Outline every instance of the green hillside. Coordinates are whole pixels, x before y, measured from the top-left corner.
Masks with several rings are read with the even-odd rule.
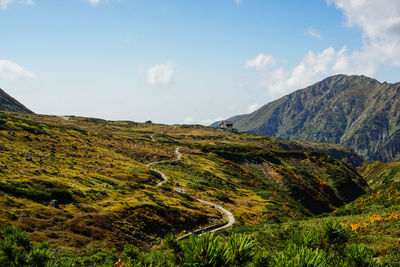
[[[180,236],[183,232],[224,221],[216,210],[193,199],[194,197],[220,204],[233,213],[237,224],[253,224],[265,221],[283,221],[331,211],[363,194],[368,188],[361,176],[351,167],[320,152],[287,150],[281,148],[291,144],[267,137],[248,134],[232,134],[201,126],[144,124],[125,121],[114,121],[77,117],[63,117],[10,113],[0,113],[0,204],[0,225],[13,224],[27,231],[34,241],[46,240],[65,248],[81,248],[87,245],[122,249],[126,243],[147,249],[157,243],[158,238],[170,233]],[[151,166],[167,174],[169,180],[160,187],[156,184],[161,181],[160,175],[145,165],[151,162],[174,159],[174,151],[179,146],[182,159],[173,163],[167,162]],[[177,193],[174,188],[181,188],[185,193]],[[50,205],[55,199],[57,205]]]

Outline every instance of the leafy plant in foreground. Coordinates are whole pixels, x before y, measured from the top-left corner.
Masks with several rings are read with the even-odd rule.
[[[21,266],[26,265],[27,259],[27,254],[30,249],[30,240],[26,233],[20,229],[14,226],[4,225],[1,231],[2,238],[0,241],[0,266]]]
[[[321,236],[320,236],[319,232],[313,231],[304,231],[300,232],[296,232],[293,236],[292,240],[296,245],[301,246],[302,246],[313,249],[320,248],[322,244]]]
[[[347,262],[347,266],[368,267],[379,266],[377,260],[376,262],[373,258],[373,251],[364,245],[352,245],[346,249],[345,255]]]
[[[197,237],[193,235],[188,240],[183,242],[182,247],[184,258],[184,265],[191,266],[224,266],[225,262],[225,258],[224,255],[225,251],[224,246],[219,238],[213,234],[208,234]]]
[[[326,254],[322,251],[317,249],[314,250],[306,247],[300,246],[294,245],[296,244],[290,243],[288,248],[281,252],[274,254],[272,258],[272,262],[273,262],[272,266],[283,267],[301,266],[316,267],[323,267],[328,266],[327,258]]]
[[[327,250],[331,248],[336,252],[341,249],[342,249],[344,245],[348,242],[350,237],[350,233],[348,229],[346,227],[339,223],[335,221],[329,221],[324,225],[323,230],[323,232],[324,238],[328,245]]]
[[[50,263],[53,258],[53,254],[50,250],[50,246],[46,243],[40,243],[32,246],[30,240],[29,236],[24,231],[19,228],[15,226],[6,225],[1,229],[0,250],[0,266],[35,266],[39,267],[42,266],[46,266]]]
[[[254,252],[253,254],[254,243],[250,236],[243,234],[234,234],[229,236],[225,248],[226,248],[225,253],[225,258],[227,259],[226,263],[229,265],[238,266],[242,266],[253,258]]]

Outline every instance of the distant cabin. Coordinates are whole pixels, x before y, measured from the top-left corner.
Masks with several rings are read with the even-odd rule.
[[[233,122],[229,121],[223,121],[219,123],[219,127],[218,128],[223,130],[232,129],[233,127]]]
[[[153,122],[150,120],[148,120],[144,123],[151,124]]]
[[[236,133],[238,133],[237,129],[233,128],[233,122],[229,121],[223,121],[219,123],[218,128],[219,129],[225,131]]]

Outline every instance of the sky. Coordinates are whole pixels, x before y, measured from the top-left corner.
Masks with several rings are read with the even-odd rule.
[[[335,74],[353,74],[370,76],[382,82],[400,82],[400,0],[309,0],[305,1],[277,0],[76,0],[0,0],[0,87],[36,113],[59,115],[75,115],[113,120],[151,121],[166,124],[181,123],[207,125],[215,121],[239,114],[249,113],[269,102]]]

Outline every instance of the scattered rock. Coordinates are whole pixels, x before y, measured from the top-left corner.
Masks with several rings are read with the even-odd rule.
[[[59,204],[58,201],[53,199],[52,201],[51,199],[50,206],[55,208],[59,208]]]

